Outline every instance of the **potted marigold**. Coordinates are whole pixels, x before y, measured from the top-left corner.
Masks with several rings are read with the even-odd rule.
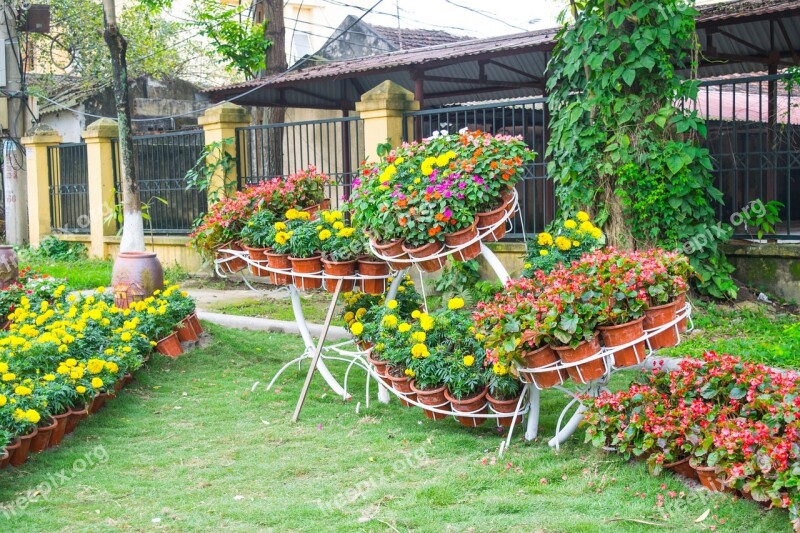
[[[323,271],[320,252],[321,244],[320,235],[331,234],[328,229],[317,230],[318,224],[314,221],[306,221],[294,228],[289,244],[290,257],[295,287],[306,290],[320,288],[322,284],[321,276]],[[307,277],[302,274],[311,274],[321,277]]]
[[[291,275],[276,272],[276,270],[290,271],[292,266],[290,259],[289,261],[290,241],[293,234],[293,227],[295,227],[301,222],[295,221],[286,222],[280,221],[273,224],[267,233],[264,242],[269,250],[265,254],[268,260],[268,265],[270,268],[269,274],[271,282],[276,285],[288,285],[292,283]]]
[[[262,209],[255,212],[241,231],[241,236],[244,247],[248,252],[249,257],[251,261],[258,261],[266,267],[268,259],[265,253],[269,250],[270,240],[270,235],[272,232],[273,226],[276,221],[276,216],[273,212],[266,209]],[[250,264],[250,271],[253,275],[263,277],[269,277],[269,271],[260,268],[256,265]]]
[[[604,236],[601,229],[594,226],[587,212],[579,211],[574,219],[568,218],[556,225],[551,232],[543,232],[536,235],[536,239],[528,241],[527,254],[523,276],[527,278],[534,278],[534,273],[541,270],[547,275],[558,266],[569,265],[574,261],[579,259],[586,253],[591,252],[601,247],[604,240]]]
[[[488,375],[488,390],[486,398],[490,405],[492,411],[497,414],[515,413],[521,395],[524,387],[518,377],[509,372],[503,374],[499,374],[493,370]],[[509,427],[514,423],[519,422],[519,417],[509,416],[501,416],[497,418],[497,423],[503,427]]]
[[[340,211],[322,211],[320,220],[321,224],[317,226],[319,230],[320,247],[323,254],[322,263],[327,276],[355,276],[357,259],[364,253],[364,243],[361,234],[357,233],[355,228],[346,226],[342,220],[343,216]],[[352,291],[355,284],[355,279],[343,280],[342,291]],[[335,291],[336,279],[326,279],[325,287],[330,293]]]
[[[487,394],[486,382],[487,378],[483,362],[483,350],[476,350],[475,353],[454,352],[447,355],[447,371],[444,381],[446,386],[445,397],[450,403],[459,423],[467,427],[477,427],[485,422],[487,418],[471,416],[477,414],[487,414],[486,398]]]

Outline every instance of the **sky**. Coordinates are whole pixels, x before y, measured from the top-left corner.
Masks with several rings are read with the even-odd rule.
[[[364,20],[371,24],[397,27],[399,14],[400,26],[408,28],[425,28],[448,31],[450,33],[472,36],[478,38],[509,34],[554,27],[559,13],[566,4],[566,0],[496,0],[489,2],[485,0],[383,0]],[[324,23],[329,26],[336,26],[349,14],[360,16],[378,0],[310,0],[317,4],[324,5]],[[336,4],[348,4],[352,7]]]

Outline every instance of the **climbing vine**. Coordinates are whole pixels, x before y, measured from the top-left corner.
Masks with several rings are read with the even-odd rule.
[[[737,291],[730,277],[732,268],[716,245],[731,231],[716,224],[714,206],[723,196],[713,185],[710,153],[698,143],[707,132],[703,120],[691,106],[698,93],[698,80],[679,76],[678,71],[695,72],[697,50],[693,4],[686,0],[587,0],[579,5],[571,1],[575,24],[563,26],[549,66],[548,105],[551,115],[551,135],[547,152],[550,159],[548,173],[555,181],[560,208],[568,215],[583,209],[592,212],[613,245],[629,248],[657,245],[688,252],[698,275],[697,288],[715,297],[734,297]],[[714,239],[692,240],[698,235],[711,235]],[[690,243],[705,242],[702,247]]]

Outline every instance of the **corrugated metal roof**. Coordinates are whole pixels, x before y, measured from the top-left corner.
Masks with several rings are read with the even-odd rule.
[[[414,77],[423,77],[426,107],[468,100],[522,97],[540,94],[546,66],[558,29],[549,29],[481,39],[476,39],[394,52],[327,64],[288,72],[271,81],[257,79],[204,91],[217,101],[236,96],[236,102],[245,105],[278,105],[290,107],[352,109],[362,93],[388,79],[414,91]],[[800,0],[740,0],[701,7],[697,22],[699,41],[704,49],[704,57],[723,58],[703,61],[701,76],[717,76],[763,70],[773,41],[776,51],[797,61],[796,53],[800,46]]]

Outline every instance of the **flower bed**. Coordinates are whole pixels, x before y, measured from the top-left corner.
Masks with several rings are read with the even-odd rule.
[[[675,470],[675,465],[689,466],[703,473],[701,480],[709,488],[716,490],[724,488],[737,490],[746,497],[778,507],[788,507],[796,522],[798,511],[798,486],[800,482],[800,419],[797,414],[800,407],[800,381],[794,372],[783,373],[730,356],[707,352],[702,359],[684,359],[677,370],[666,372],[657,369],[640,383],[632,384],[628,390],[601,393],[598,398],[588,399],[590,406],[585,415],[586,441],[598,447],[611,448],[627,457],[645,458],[653,475],[666,467]]]
[[[368,233],[375,248],[385,256],[402,260],[410,257],[419,260],[420,268],[433,272],[443,267],[443,259],[436,257],[447,249],[458,250],[456,259],[467,260],[476,257],[481,251],[477,240],[480,229],[495,228],[483,238],[497,241],[505,232],[505,226],[497,224],[508,217],[508,208],[512,199],[512,188],[521,176],[521,168],[535,157],[519,137],[492,135],[477,131],[464,131],[456,134],[434,136],[421,142],[407,143],[389,152],[378,162],[365,164],[354,182],[350,202],[354,223]],[[397,268],[408,265],[398,261]]]
[[[36,289],[26,289],[11,307],[9,329],[0,333],[0,446],[11,451],[6,459],[17,467],[24,462],[30,450],[39,451],[59,443],[65,432],[71,431],[83,416],[98,409],[130,379],[130,374],[140,367],[159,339],[170,336],[194,310],[194,302],[175,285],[124,310],[113,306],[113,295],[100,288],[92,296],[64,295],[64,285],[52,278],[35,279]],[[31,287],[29,280],[22,287]]]

